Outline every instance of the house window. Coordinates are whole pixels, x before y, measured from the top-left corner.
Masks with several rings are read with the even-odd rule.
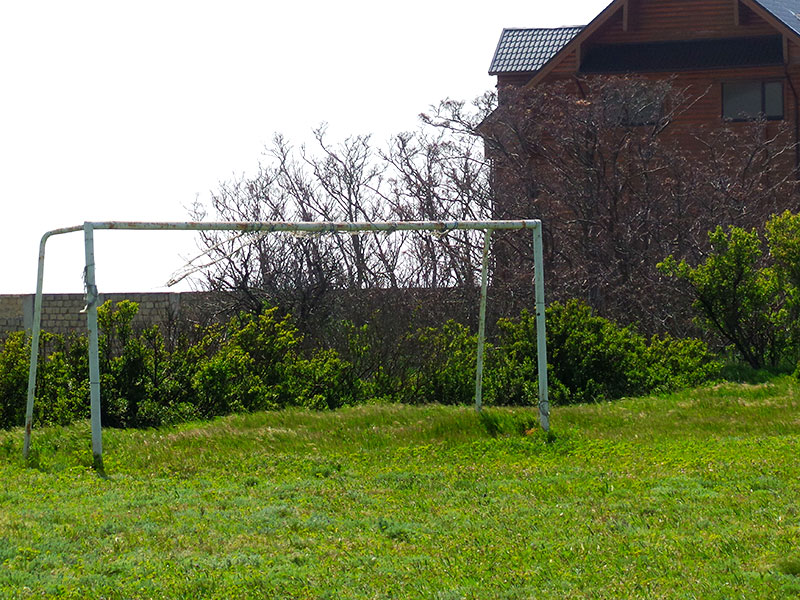
[[[722,83],[722,118],[736,121],[753,120],[760,118],[765,118],[771,120],[778,120],[783,118],[784,109],[783,94],[783,82],[742,81],[742,82]]]

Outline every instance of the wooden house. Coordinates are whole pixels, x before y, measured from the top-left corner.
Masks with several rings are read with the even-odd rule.
[[[614,0],[587,25],[549,29],[507,29],[502,32],[489,72],[497,77],[498,107],[481,125],[493,167],[495,218],[542,218],[545,224],[545,264],[551,298],[579,297],[615,317],[649,323],[649,331],[658,331],[675,319],[674,294],[659,287],[656,264],[670,253],[696,261],[705,250],[706,232],[719,225],[760,226],[771,213],[797,208],[797,183],[800,159],[800,0]],[[519,143],[502,145],[507,135],[526,135],[525,123],[537,123],[537,113],[528,107],[554,90],[566,97],[612,75],[671,86],[686,92],[683,109],[672,112],[668,125],[656,135],[647,113],[620,120],[625,133],[615,123],[584,127],[584,145],[568,156],[568,128],[530,127],[534,133]],[[497,251],[496,283],[525,290],[520,254],[513,241]],[[736,138],[762,145],[758,164],[726,141]],[[586,108],[578,103],[602,105],[592,99],[564,102],[561,114]],[[721,168],[707,159],[719,147],[728,151]],[[661,151],[657,166],[648,156],[650,140],[656,139]],[[605,155],[597,141],[604,132],[614,138]],[[765,141],[779,140],[772,155]],[[589,152],[596,152],[595,162],[585,167]]]
[[[586,26],[549,29],[507,29],[502,32],[489,72],[496,76],[501,107],[507,89],[596,75],[634,74],[656,79],[670,77],[678,86],[695,92],[700,99],[676,121],[677,126],[731,123],[761,118],[795,123],[796,141],[800,141],[800,129],[797,125],[800,101],[800,0],[615,0]]]

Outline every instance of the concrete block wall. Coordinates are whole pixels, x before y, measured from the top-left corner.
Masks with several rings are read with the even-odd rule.
[[[25,329],[28,304],[25,301],[25,297],[20,295],[0,295],[0,336],[11,331],[19,331]],[[31,301],[30,306],[30,317],[32,322],[32,310],[33,304]]]
[[[434,326],[453,318],[464,323],[477,323],[478,291],[474,290],[465,296],[463,290],[433,290],[411,289],[407,290],[378,290],[340,291],[331,299],[338,317],[359,323],[384,317],[401,324],[413,323],[417,326]],[[138,303],[139,310],[133,322],[134,331],[158,324],[167,337],[180,332],[190,332],[196,324],[202,327],[214,322],[225,321],[235,312],[232,294],[221,292],[199,292],[157,293],[119,293],[98,295],[100,303],[109,300],[116,303],[126,299]],[[81,312],[85,305],[85,296],[81,294],[44,294],[43,299],[42,330],[57,334],[86,333],[86,316]],[[21,295],[0,295],[0,342],[8,333],[32,329],[34,294]]]
[[[127,293],[99,294],[99,300],[101,304],[107,300],[117,303],[125,299],[136,302],[140,307],[133,324],[134,328],[143,328],[157,324],[167,326],[175,323],[179,317],[184,324],[195,322],[202,324],[208,321],[209,309],[219,296],[211,292],[184,292],[182,293]],[[81,333],[86,332],[86,317],[82,311],[85,305],[85,296],[81,294],[44,294],[42,308],[42,330],[58,334]],[[24,295],[0,295],[0,339],[12,331],[31,330],[33,319],[34,294]]]

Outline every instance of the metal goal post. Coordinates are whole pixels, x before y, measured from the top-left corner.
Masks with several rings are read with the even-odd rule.
[[[41,237],[31,340],[23,454],[26,459],[29,453],[33,418],[34,398],[41,326],[42,294],[46,242],[51,236],[80,231],[84,231],[86,306],[84,310],[87,316],[92,450],[95,467],[102,468],[102,438],[100,414],[100,381],[98,347],[97,303],[98,297],[95,275],[94,230],[183,231],[233,231],[241,233],[267,233],[274,232],[332,234],[370,232],[425,231],[444,233],[455,230],[475,230],[484,232],[475,391],[475,409],[480,411],[482,404],[482,389],[486,308],[488,281],[488,263],[491,235],[494,230],[531,230],[533,235],[535,307],[537,335],[538,385],[538,406],[540,425],[545,431],[549,431],[549,409],[547,375],[542,237],[542,226],[540,220],[490,220],[476,221],[311,222],[86,222],[81,226],[74,226],[48,231]]]

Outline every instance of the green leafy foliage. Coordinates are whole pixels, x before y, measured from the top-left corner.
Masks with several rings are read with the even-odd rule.
[[[287,406],[303,406],[311,408],[332,408],[360,402],[362,398],[358,380],[350,363],[341,359],[332,349],[314,352],[310,358],[304,358],[299,350],[300,336],[288,317],[277,319],[277,309],[271,308],[257,315],[243,314],[231,320],[226,329],[216,328],[211,330],[202,343],[207,347],[218,346],[218,350],[200,365],[191,383],[196,391],[199,412],[207,416],[281,408]]]
[[[42,348],[39,352],[45,356],[44,361],[40,360],[37,375],[37,389],[36,393],[38,413],[34,415],[39,423],[53,425],[66,425],[77,419],[89,418],[89,388],[88,343],[86,337],[73,336],[67,338],[45,332],[42,335]]]
[[[191,377],[208,357],[201,351],[205,346],[202,342],[193,348],[182,342],[171,352],[167,351],[162,333],[156,325],[134,335],[132,322],[138,311],[138,304],[123,300],[113,307],[109,301],[98,307],[98,314],[101,381],[101,418],[105,425],[115,427],[144,427],[155,426],[199,417],[203,414],[198,408],[195,391],[191,384]]]
[[[780,215],[776,215],[766,223],[765,232],[776,278],[784,297],[784,311],[778,316],[781,321],[789,325],[786,332],[788,340],[787,346],[795,355],[800,354],[800,310],[800,214],[796,214],[786,211]]]
[[[4,341],[0,350],[0,401],[0,426],[14,424],[19,425],[24,422],[25,406],[25,399],[27,394],[28,374],[27,368],[30,349],[30,341],[22,331],[9,335]]]
[[[800,282],[800,216],[786,212],[769,220],[765,227],[769,252],[765,254],[763,239],[756,230],[748,231],[737,227],[717,228],[709,233],[710,251],[703,262],[692,268],[685,260],[678,262],[671,255],[658,265],[659,270],[686,283],[701,325],[717,335],[754,369],[797,362],[800,343],[798,286]]]
[[[466,327],[454,321],[402,334],[395,348],[387,348],[371,325],[342,324],[339,336],[346,346],[342,353],[330,348],[308,348],[289,316],[280,316],[273,307],[256,314],[240,314],[225,324],[211,325],[198,334],[196,341],[172,340],[169,350],[158,326],[136,332],[133,323],[139,307],[134,302],[106,303],[98,308],[102,423],[111,427],[150,427],[229,414],[295,407],[330,409],[372,401],[471,405],[474,395],[477,337]],[[563,404],[594,401],[694,385],[713,377],[719,369],[702,341],[654,338],[648,342],[631,328],[621,328],[577,302],[553,305],[547,310],[550,390],[552,401]],[[44,333],[37,382],[36,423],[64,425],[89,416],[88,354],[86,337],[68,338]],[[501,321],[499,339],[485,345],[484,400],[487,405],[533,405],[538,397],[535,318],[525,312],[519,319]],[[0,427],[22,424],[27,385],[28,341],[22,333],[8,337],[0,351]]]
[[[218,350],[206,361],[200,364],[193,381],[200,413],[207,415],[218,415],[233,412],[273,409],[288,403],[286,383],[290,363],[294,360],[298,339],[295,331],[287,318],[281,320],[275,319],[276,309],[269,309],[257,315],[243,314],[232,319],[225,329],[213,329],[208,335],[212,338],[204,343],[208,346],[219,346]]]
[[[652,336],[642,356],[645,373],[643,389],[648,392],[692,388],[719,377],[722,369],[722,363],[715,358],[703,341],[691,338],[676,339],[666,335],[662,337]]]
[[[471,334],[468,328],[454,321],[450,320],[440,328],[426,328],[416,331],[409,337],[410,347],[415,348],[406,377],[408,399],[414,403],[468,404],[473,400],[474,394],[477,336]]]
[[[716,376],[721,368],[701,340],[678,340],[654,336],[649,342],[631,327],[621,327],[593,313],[592,308],[573,299],[565,304],[554,303],[546,310],[548,365],[548,377],[552,402],[559,404],[593,402],[694,385]],[[492,401],[497,404],[524,405],[535,404],[537,396],[536,331],[535,316],[525,311],[519,319],[499,321],[501,334],[493,361],[491,380]]]
[[[334,350],[326,349],[314,352],[310,359],[298,359],[291,364],[287,375],[286,388],[290,405],[301,406],[314,409],[333,409],[360,403],[367,399],[365,389],[350,363],[340,358]]]
[[[78,337],[67,340],[62,336],[45,333],[40,337],[40,358],[37,371],[36,394],[39,409],[34,421],[39,424],[67,424],[81,418],[88,417],[88,364],[85,338]],[[0,350],[0,428],[23,425],[27,398],[28,377],[30,354],[30,338],[23,332],[14,332],[6,338]]]

